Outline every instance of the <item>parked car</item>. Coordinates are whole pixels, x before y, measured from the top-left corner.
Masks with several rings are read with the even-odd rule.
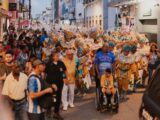
[[[140,115],[140,119],[145,120],[160,120],[160,68],[159,66],[155,73],[153,77],[151,82],[145,92],[142,99],[142,102],[139,114]]]

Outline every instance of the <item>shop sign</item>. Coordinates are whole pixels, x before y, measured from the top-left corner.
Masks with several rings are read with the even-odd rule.
[[[17,3],[9,3],[9,11],[16,11],[17,9]]]
[[[148,11],[147,9],[143,15],[145,17],[153,15],[152,14],[152,9],[148,9]]]

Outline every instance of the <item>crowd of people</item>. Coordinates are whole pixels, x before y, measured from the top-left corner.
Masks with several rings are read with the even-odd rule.
[[[149,83],[156,68],[160,63],[160,53],[155,43],[150,43],[145,36],[131,31],[127,32],[121,30],[117,30],[106,32],[99,30],[92,29],[94,30],[83,31],[78,29],[74,30],[65,29],[61,28],[57,30],[54,26],[48,34],[45,29],[39,30],[31,30],[33,29],[26,30],[22,29],[17,31],[13,26],[10,26],[0,43],[0,84],[3,107],[8,106],[12,111],[14,120],[45,120],[45,111],[51,114],[54,107],[54,115],[49,114],[48,117],[53,117],[59,120],[65,119],[60,114],[61,102],[64,111],[75,107],[74,100],[75,94],[85,96],[87,92],[93,84],[95,80],[96,87],[101,87],[104,95],[104,104],[107,104],[105,96],[107,93],[114,97],[115,91],[114,81],[118,82],[118,88],[121,100],[126,99],[128,90],[135,92],[138,84],[139,83],[144,86],[146,79],[149,75],[148,82]],[[48,107],[46,102],[47,110],[40,104],[40,98],[44,100],[48,94],[48,101],[50,97],[56,98],[53,104],[50,103]],[[8,120],[6,115],[6,120]]]

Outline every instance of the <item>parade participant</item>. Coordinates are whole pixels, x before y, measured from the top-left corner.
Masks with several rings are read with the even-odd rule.
[[[6,78],[2,92],[2,95],[7,96],[8,99],[11,104],[11,106],[13,110],[15,116],[15,120],[28,120],[27,109],[27,102],[25,96],[26,98],[26,94],[25,92],[27,88],[27,82],[28,78],[24,73],[20,72],[20,64],[18,63],[14,63],[12,67],[13,67],[13,70]]]
[[[115,59],[114,56],[109,53],[108,50],[109,52],[108,48],[108,44],[105,43],[102,48],[102,50],[101,50],[96,54],[95,61],[96,74],[97,74],[99,80],[95,80],[98,82],[96,83],[99,87],[100,84],[99,81],[101,77],[105,72],[105,71],[107,68],[112,70],[113,66],[111,66],[115,63]]]
[[[157,45],[156,44],[152,44],[151,47],[149,57],[148,69],[149,75],[148,83],[150,83],[151,79],[152,79],[153,71],[155,64],[155,63],[157,60],[158,59],[157,54]]]
[[[53,52],[52,55],[52,60],[46,65],[46,69],[45,72],[47,76],[47,78],[46,79],[49,84],[54,84],[56,85],[58,89],[56,93],[56,98],[57,98],[56,100],[54,112],[55,112],[54,117],[55,118],[58,120],[63,120],[63,119],[60,114],[60,109],[61,99],[63,86],[65,78],[66,67],[65,67],[64,63],[59,60],[59,53],[57,52]]]
[[[117,90],[115,90],[113,82],[114,82],[112,73],[111,69],[106,69],[104,74],[102,75],[101,80],[101,86],[104,97],[104,105],[106,105],[108,100],[107,101],[106,95],[110,97],[107,98],[111,98],[109,99],[110,101],[112,96],[114,99],[115,91]],[[110,103],[109,101],[108,103]]]
[[[119,87],[120,98],[123,100],[124,99],[125,101],[126,97],[126,96],[128,89],[129,82],[131,78],[131,68],[132,60],[130,52],[130,46],[126,44],[126,45],[123,46],[123,52],[118,56],[117,61],[117,65],[116,76],[118,81]]]
[[[132,81],[134,86],[133,87],[133,92],[135,92],[136,88],[136,83],[139,79],[139,71],[140,67],[139,69],[140,64],[139,66],[140,62],[141,64],[140,59],[141,61],[140,57],[137,52],[137,47],[134,43],[132,46],[131,44],[131,53],[133,64],[132,62],[132,66],[133,70],[132,68],[133,81]]]
[[[13,52],[10,50],[8,50],[5,54],[5,62],[4,63],[0,65],[0,81],[4,81],[6,78],[6,76],[10,74],[12,70],[13,61],[14,55],[13,57]]]
[[[66,55],[64,59],[63,60],[64,63],[67,69],[67,75],[66,73],[67,78],[64,82],[64,84],[62,94],[62,98],[63,110],[65,110],[65,112],[68,108],[68,104],[69,106],[69,107],[73,108],[74,106],[74,92],[75,86],[76,66],[76,59],[73,54],[73,51],[71,49],[67,49],[69,50],[66,50]]]
[[[54,86],[47,88],[43,90],[41,90],[41,86],[42,86],[40,81],[41,77],[40,77],[42,72],[43,73],[45,68],[43,63],[40,60],[36,59],[33,63],[34,70],[33,71],[29,76],[28,83],[28,88],[27,86],[28,92],[28,115],[30,120],[45,120],[44,111],[44,109],[40,107],[40,105],[38,103],[38,98],[39,98],[45,95],[46,94],[53,93],[53,89],[51,88],[54,88],[54,90],[58,89]]]

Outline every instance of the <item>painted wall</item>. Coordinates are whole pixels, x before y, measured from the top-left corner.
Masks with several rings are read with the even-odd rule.
[[[160,49],[160,13],[159,15],[160,11],[160,6],[157,5],[160,4],[160,0],[139,0],[139,2],[137,8],[137,13],[136,28],[138,31],[139,32],[153,34],[157,34],[157,42]],[[151,20],[152,22],[152,18],[153,19],[157,20],[157,25],[152,23],[153,24],[148,23],[150,24],[144,24],[141,22],[139,21],[142,20],[147,21]]]
[[[113,29],[116,27],[116,15],[118,12],[117,8],[109,7],[108,10],[108,20],[107,24],[108,22],[108,27],[105,29],[110,29],[108,30]]]
[[[103,1],[102,0],[98,0],[98,1],[92,3],[88,5],[87,4],[86,11],[86,22],[88,25],[88,27],[94,27],[95,26],[103,28]],[[101,21],[101,27],[100,24],[100,19]]]
[[[76,10],[76,14],[75,14],[77,22],[83,24],[84,22],[84,9],[83,0],[79,1],[81,0],[76,0],[76,8],[75,6]]]
[[[7,10],[8,10],[9,4],[9,0],[2,0],[2,6],[1,7]]]

